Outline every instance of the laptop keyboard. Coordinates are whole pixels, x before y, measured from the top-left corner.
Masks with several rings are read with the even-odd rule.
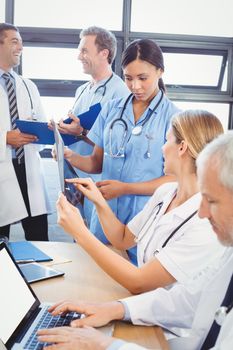
[[[38,342],[36,332],[37,334],[38,329],[47,328],[51,328],[65,326],[69,326],[70,322],[75,319],[81,318],[81,314],[75,313],[76,312],[71,312],[65,316],[59,316],[61,315],[56,316],[52,316],[46,309],[41,317],[41,318],[27,342],[23,349],[32,350],[30,349],[36,350],[43,349],[44,345],[50,345],[45,343],[40,343]]]

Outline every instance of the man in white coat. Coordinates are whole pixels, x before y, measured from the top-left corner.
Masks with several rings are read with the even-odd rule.
[[[192,281],[191,286],[176,285],[169,290],[161,288],[154,291],[127,298],[120,301],[101,304],[73,303],[58,303],[49,310],[55,314],[71,311],[84,313],[87,317],[72,322],[71,327],[56,328],[48,330],[40,330],[38,333],[40,341],[52,342],[56,344],[45,349],[82,350],[88,349],[123,350],[143,350],[144,348],[135,344],[129,343],[109,337],[100,332],[89,327],[79,328],[74,327],[93,326],[102,326],[113,320],[127,319],[138,325],[158,325],[167,330],[177,333],[178,328],[187,328],[186,336],[174,337],[169,343],[171,349],[188,350],[233,350],[233,344],[233,231],[233,133],[222,135],[208,145],[200,154],[197,161],[198,175],[202,196],[202,200],[198,216],[208,218],[222,245],[228,246],[220,264],[216,270],[214,266],[210,267],[196,278],[198,282]],[[202,280],[203,287],[200,291],[200,279]],[[221,303],[225,301],[227,296],[228,300],[226,304]],[[221,329],[217,324],[222,324]],[[220,305],[224,306],[219,309]]]
[[[18,30],[15,26],[5,23],[1,23],[0,26],[0,196],[1,200],[0,215],[0,234],[9,237],[10,231],[10,225],[17,221],[21,221],[25,234],[25,238],[29,240],[48,240],[48,229],[47,214],[49,210],[49,203],[47,197],[42,169],[40,162],[39,147],[31,142],[36,140],[35,136],[22,133],[15,126],[15,120],[20,119],[31,119],[46,120],[42,107],[39,93],[34,83],[28,79],[24,79],[14,72],[13,68],[19,65],[23,48],[22,39]],[[21,149],[20,158],[16,153]]]

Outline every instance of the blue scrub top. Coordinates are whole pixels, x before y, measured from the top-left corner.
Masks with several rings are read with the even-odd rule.
[[[75,103],[73,107],[73,113],[77,116],[89,110],[90,106],[100,102],[102,106],[107,102],[113,99],[118,98],[123,98],[129,95],[130,91],[122,79],[117,75],[113,72],[113,77],[109,80],[104,88],[103,86],[108,79],[101,80],[95,85],[91,87],[90,82],[85,83],[76,90],[75,99]],[[90,155],[93,150],[92,146],[83,141],[80,141],[70,146],[71,149],[77,153],[83,155]],[[78,173],[80,172],[80,176],[87,176],[84,172],[78,171]]]
[[[126,107],[123,118],[127,124],[128,129],[124,151],[124,157],[118,158],[111,157],[110,148],[110,127],[113,120],[120,117],[121,111],[126,99],[120,99],[111,101],[105,105],[101,111],[88,136],[95,144],[104,149],[104,153],[102,173],[102,180],[107,179],[114,179],[125,182],[142,182],[163,176],[163,157],[161,148],[165,142],[166,133],[170,125],[170,120],[173,114],[177,112],[178,108],[164,95],[160,104],[149,120],[144,124],[141,135],[132,135],[132,130],[135,126],[132,101],[132,97]],[[126,224],[142,209],[150,196],[138,195],[125,195],[118,198],[113,199],[108,202],[113,211],[122,223]],[[112,131],[112,153],[116,154],[119,149],[121,143],[124,130],[121,123],[116,122]],[[103,232],[94,208],[91,219],[90,230],[104,243],[108,242]],[[161,96],[161,91],[154,99],[135,125],[141,125],[150,111],[154,108]],[[149,149],[150,147],[151,158],[145,156]]]
[[[109,78],[100,81],[92,87],[89,82],[85,83],[76,90],[75,99],[75,103],[73,107],[73,111],[76,116],[85,112],[89,110],[90,106],[100,102],[102,106],[107,102],[113,99],[118,98],[124,98],[128,96],[130,92],[124,81],[116,74],[114,72],[112,77],[107,83],[104,88],[103,86]],[[79,154],[84,156],[89,155],[93,152],[93,147],[82,140],[70,146],[73,151]],[[85,197],[84,204],[84,216],[88,225],[90,224],[90,219],[92,212],[93,204]],[[78,169],[76,169],[77,174],[81,177],[92,177],[94,181],[100,180],[101,175],[95,175],[86,173]]]

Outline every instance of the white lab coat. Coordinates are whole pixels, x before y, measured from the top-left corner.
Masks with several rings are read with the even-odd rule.
[[[11,224],[28,216],[15,173],[12,161],[12,147],[6,144],[6,135],[7,131],[11,130],[11,125],[9,111],[8,95],[1,84],[0,86],[0,198],[1,202],[0,211],[0,226]],[[48,198],[46,191],[44,177],[39,152],[40,146],[32,144],[24,146],[25,154],[25,162],[27,177],[28,193],[31,211],[32,216],[48,213],[50,209]],[[17,74],[13,72],[15,79],[18,111],[20,119],[31,119],[31,109],[30,98],[21,78]],[[33,103],[33,107],[38,120],[45,120],[44,112],[42,107],[38,90],[34,83],[28,79],[24,79],[28,87]]]
[[[205,279],[205,285],[202,291],[198,290],[194,291],[189,290],[182,285],[176,284],[172,289],[168,290],[161,288],[154,291],[142,294],[138,296],[130,297],[123,300],[128,308],[133,324],[142,325],[158,325],[171,331],[175,331],[174,326],[184,328],[190,328],[188,336],[184,337],[177,337],[169,340],[170,349],[175,350],[199,350],[205,339],[212,324],[216,311],[223,299],[233,271],[233,248],[228,248],[223,257],[221,267],[216,271],[212,270],[207,273],[205,278],[203,274],[200,278]],[[233,327],[232,322],[233,316],[231,311],[228,315],[222,328],[214,350],[233,350],[233,337],[228,336],[233,334]],[[128,350],[145,349],[141,347],[137,347],[133,344],[125,344],[118,348],[121,350]],[[226,333],[228,338],[226,340]]]

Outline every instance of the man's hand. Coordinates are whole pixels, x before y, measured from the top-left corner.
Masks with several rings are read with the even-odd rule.
[[[107,324],[113,320],[119,320],[123,319],[125,311],[122,303],[115,301],[117,302],[95,303],[89,303],[81,302],[77,303],[65,302],[58,303],[50,307],[48,310],[53,315],[66,314],[72,311],[75,312],[80,313],[85,315],[85,317],[80,319],[75,320],[71,322],[71,327],[81,327],[86,326],[99,327],[103,326]]]
[[[75,329],[70,327],[58,327],[60,328],[42,329],[37,332],[39,342],[56,343],[53,345],[48,346],[43,349],[52,350],[76,350],[104,350],[108,348],[114,340],[114,339],[90,327],[78,328]]]
[[[63,134],[68,134],[76,136],[78,136],[83,132],[83,128],[80,124],[80,119],[71,113],[68,113],[68,117],[72,120],[70,124],[64,123],[63,120],[60,120],[58,126],[58,130]]]
[[[71,162],[72,156],[74,153],[73,151],[66,146],[64,148],[64,158],[65,158],[70,162]],[[57,160],[56,148],[55,145],[52,147],[51,154],[53,159],[56,160]]]
[[[105,199],[108,200],[119,197],[125,194],[124,188],[125,184],[126,183],[116,180],[105,180],[97,182],[96,181],[96,185],[99,189]]]
[[[7,132],[6,139],[6,143],[14,148],[18,148],[18,147],[26,145],[33,142],[37,140],[37,137],[34,135],[29,134],[21,133],[19,129],[15,129],[17,130],[12,130]]]

